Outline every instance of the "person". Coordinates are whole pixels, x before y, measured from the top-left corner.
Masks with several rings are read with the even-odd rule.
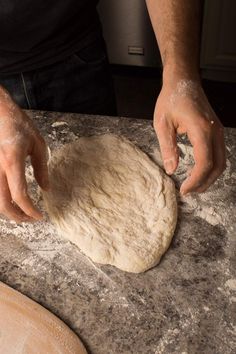
[[[47,1],[37,0],[0,0],[0,128],[0,213],[17,222],[39,220],[43,217],[28,195],[25,174],[25,157],[30,156],[36,180],[42,189],[50,188],[49,184],[45,142],[31,120],[23,110],[25,108],[66,112],[65,111],[96,114],[115,114],[115,103],[114,94],[101,27],[96,10],[97,0],[51,0]],[[163,66],[163,85],[157,101],[154,116],[154,125],[160,145],[165,169],[168,174],[173,174],[178,164],[178,152],[175,135],[186,133],[192,145],[195,163],[190,175],[183,183],[180,190],[182,194],[205,191],[225,169],[225,151],[223,127],[207,100],[201,85],[198,67],[201,0],[146,0],[147,7],[160,50]]]

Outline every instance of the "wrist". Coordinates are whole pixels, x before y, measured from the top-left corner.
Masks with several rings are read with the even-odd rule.
[[[176,62],[174,63],[169,62],[164,65],[163,70],[163,85],[176,85],[176,83],[182,80],[197,82],[195,83],[201,85],[201,80],[199,71],[196,67],[190,66],[192,65],[181,64],[176,65]]]

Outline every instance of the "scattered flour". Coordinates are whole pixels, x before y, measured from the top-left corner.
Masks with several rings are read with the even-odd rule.
[[[57,127],[67,125],[68,127],[68,123],[63,121],[58,121],[54,122],[51,126],[53,127]]]
[[[225,286],[232,290],[232,291],[236,291],[236,279],[230,279],[226,281]]]
[[[10,221],[1,216],[0,223],[0,235],[3,237],[8,237],[8,241],[11,242],[11,238],[8,236],[15,236],[19,240],[24,240],[24,243],[28,241],[27,246],[29,248],[34,252],[32,253],[38,253],[42,257],[49,258],[53,258],[57,252],[58,252],[62,249],[65,242],[58,236],[52,224],[50,223],[44,210],[38,186],[34,178],[32,166],[27,163],[26,172],[26,177],[30,196],[33,201],[37,205],[44,215],[44,220],[39,222],[31,223],[24,223],[18,224],[13,221]],[[24,261],[25,265],[30,264],[31,266],[35,258],[29,258]]]
[[[170,102],[172,106],[174,106],[178,97],[189,97],[189,96],[195,100],[195,102],[198,98],[199,94],[199,85],[198,83],[191,80],[180,80],[177,84],[176,89],[172,95],[170,97]]]
[[[222,186],[219,187],[218,182],[216,182],[204,193],[199,194],[197,193],[193,193],[186,196],[180,196],[180,201],[182,202],[180,205],[181,211],[187,213],[191,213],[195,216],[197,216],[205,220],[210,224],[214,226],[220,224],[225,225],[226,221],[230,216],[229,210],[231,207],[233,210],[233,205],[228,205],[229,209],[227,210],[225,208],[225,200],[222,199]],[[193,147],[182,143],[178,143],[179,151],[180,155],[179,164],[176,175],[181,182],[187,177],[189,171],[192,167],[194,163],[193,156]],[[232,168],[231,163],[227,159],[226,168],[222,177],[225,188],[225,193],[227,193],[227,181],[230,179],[232,182]]]

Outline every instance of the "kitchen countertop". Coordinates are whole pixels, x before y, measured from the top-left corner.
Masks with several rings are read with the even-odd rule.
[[[91,354],[234,354],[236,349],[236,185],[236,129],[226,129],[226,139],[228,159],[225,173],[206,193],[182,198],[178,195],[179,215],[175,236],[169,249],[159,265],[143,274],[130,274],[109,266],[94,264],[79,251],[77,247],[59,237],[52,226],[47,220],[39,223],[17,225],[13,222],[0,219],[0,280],[27,295],[53,312],[68,324],[80,337]],[[79,137],[110,132],[125,136],[136,144],[153,159],[160,162],[160,155],[155,134],[150,121],[138,119],[90,116],[47,112],[29,112],[52,149]],[[186,171],[191,161],[191,147],[187,145],[186,136],[178,138],[181,153],[180,166],[173,178],[177,188],[186,175]],[[33,198],[38,198],[35,185],[31,177],[31,169],[27,168],[27,173]]]

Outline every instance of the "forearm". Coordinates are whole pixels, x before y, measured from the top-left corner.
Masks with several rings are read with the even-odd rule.
[[[178,76],[184,79],[199,80],[199,48],[200,26],[201,0],[146,0],[146,2],[154,31],[156,36],[160,51],[163,65],[163,80],[168,80],[172,77]]]

